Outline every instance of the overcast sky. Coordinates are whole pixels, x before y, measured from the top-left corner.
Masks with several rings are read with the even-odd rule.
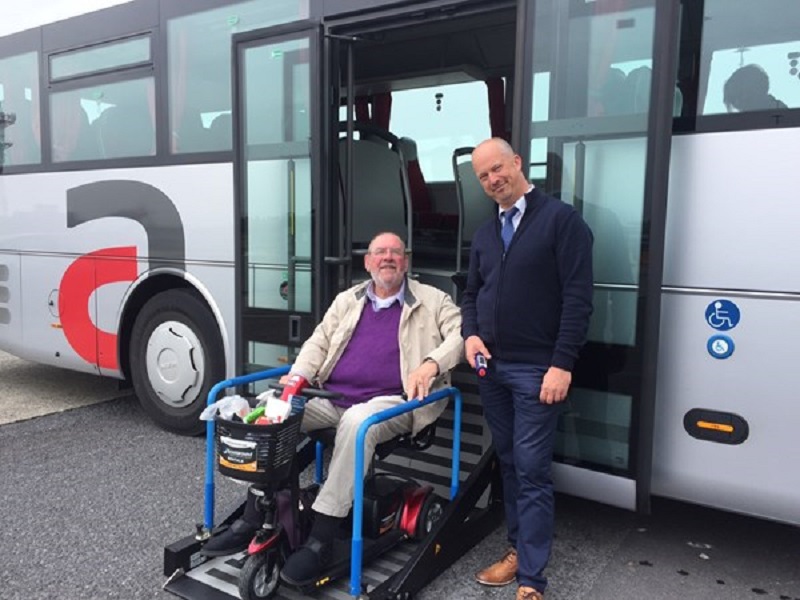
[[[14,2],[10,0],[2,0],[2,15],[0,15],[0,36],[23,30],[46,23],[57,21],[75,15],[126,2],[130,0],[18,0]]]

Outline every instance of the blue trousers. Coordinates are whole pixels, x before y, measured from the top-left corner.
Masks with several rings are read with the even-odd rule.
[[[543,573],[550,557],[554,527],[554,498],[551,468],[557,422],[563,403],[545,404],[539,400],[542,379],[548,367],[494,360],[489,361],[488,376],[479,379],[479,389],[485,417],[490,429],[501,470],[509,543],[516,548],[518,555],[517,583],[545,591],[547,580]]]

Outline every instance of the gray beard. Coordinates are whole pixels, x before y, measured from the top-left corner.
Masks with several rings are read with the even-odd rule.
[[[373,274],[371,272],[371,278],[375,287],[387,291],[391,291],[392,286],[387,284],[380,280],[377,273]],[[402,284],[402,279],[401,282]]]

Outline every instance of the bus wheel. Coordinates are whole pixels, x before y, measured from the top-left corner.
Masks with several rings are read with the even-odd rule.
[[[205,425],[198,418],[206,404],[207,394],[214,384],[224,379],[225,367],[223,343],[215,319],[204,303],[188,290],[176,289],[160,293],[147,302],[137,317],[132,330],[130,346],[130,371],[134,390],[145,412],[162,428],[183,435],[197,435],[205,431]]]

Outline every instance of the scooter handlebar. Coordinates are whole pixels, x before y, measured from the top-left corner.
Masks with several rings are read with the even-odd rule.
[[[342,398],[342,394],[337,392],[330,391],[319,388],[308,386],[296,392],[297,395],[301,395],[309,397],[316,397],[328,399],[338,399]],[[281,390],[281,391],[290,386],[286,384],[283,384],[278,381],[269,381],[267,384],[270,389]]]

